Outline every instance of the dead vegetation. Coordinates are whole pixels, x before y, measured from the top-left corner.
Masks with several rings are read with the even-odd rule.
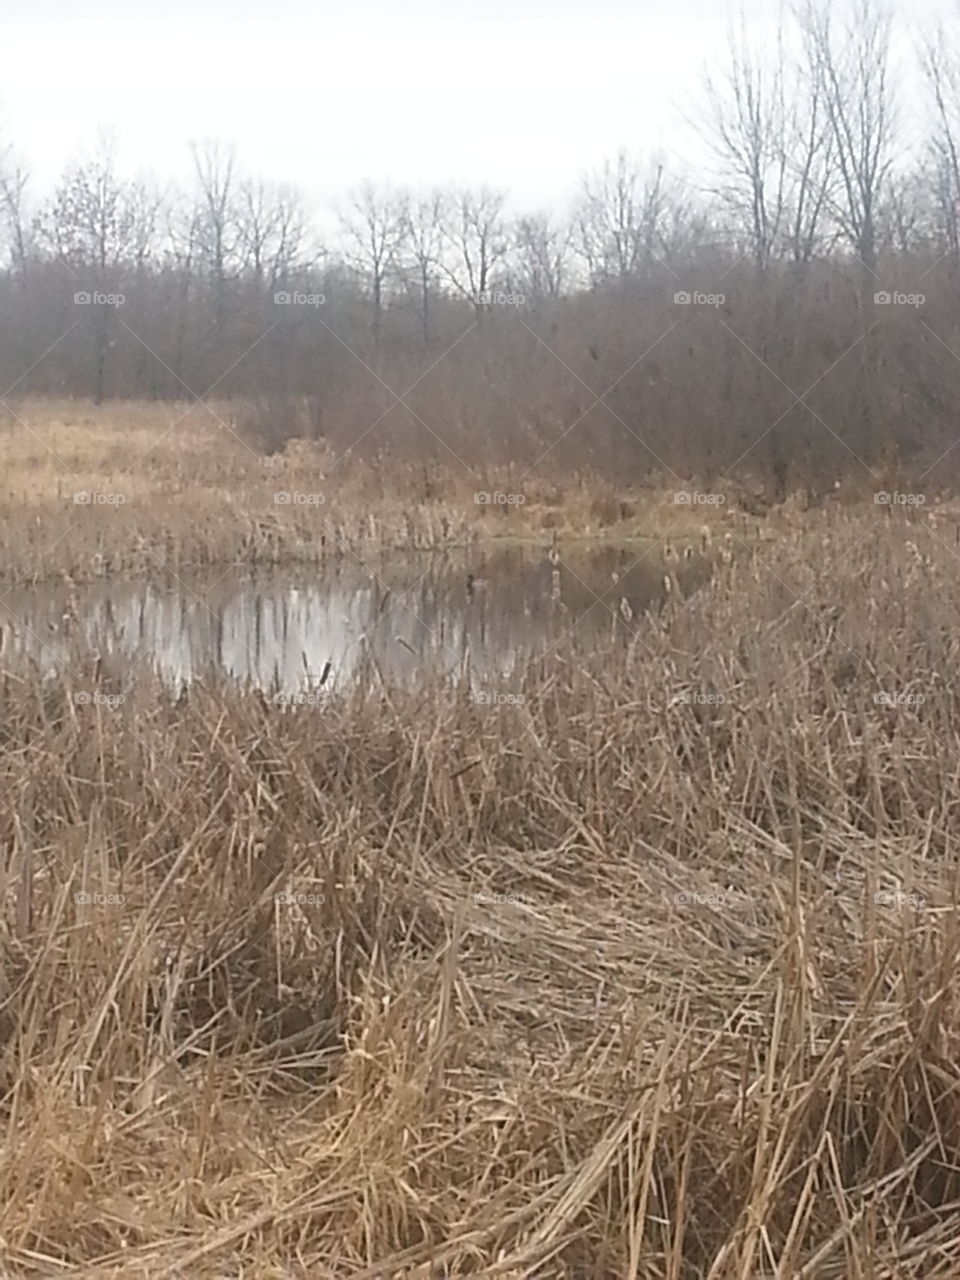
[[[503,687],[525,702],[486,705],[426,672],[413,686],[384,684],[373,666],[323,704],[280,711],[269,699],[206,676],[177,699],[140,671],[129,679],[79,652],[64,684],[7,671],[0,695],[0,824],[4,861],[1,1030],[6,1140],[0,1164],[2,1262],[8,1275],[342,1277],[487,1276],[732,1278],[955,1277],[960,1269],[956,864],[954,832],[960,773],[955,528],[875,513],[809,516],[806,529],[719,566],[713,583],[599,647],[559,634]],[[77,892],[124,897],[77,903]]]
[[[730,489],[730,505],[680,505],[673,499],[680,483],[666,474],[644,488],[619,487],[588,470],[527,473],[523,467],[501,464],[474,471],[454,460],[404,460],[385,453],[363,460],[333,449],[316,433],[309,400],[210,406],[126,404],[97,409],[78,401],[23,403],[4,441],[4,474],[0,482],[0,579],[29,583],[66,574],[75,580],[241,565],[318,564],[343,556],[401,550],[438,550],[489,539],[549,541],[554,537],[629,539],[658,537],[699,538],[704,524],[754,537],[761,526],[738,507],[737,490]],[[294,423],[303,434],[279,440],[281,435]]]

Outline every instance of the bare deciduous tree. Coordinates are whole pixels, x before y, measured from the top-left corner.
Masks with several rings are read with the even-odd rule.
[[[669,201],[663,166],[659,161],[651,161],[644,176],[638,163],[621,150],[613,161],[607,160],[598,171],[585,177],[576,217],[579,235],[579,246],[593,284],[636,277],[652,265],[661,247],[662,222],[667,212]]]
[[[214,323],[218,330],[223,327],[226,307],[226,286],[230,273],[237,269],[241,238],[234,148],[219,141],[215,140],[193,145],[192,152],[198,193],[190,230],[195,239],[198,261],[211,283],[214,299]]]
[[[413,280],[417,289],[421,331],[424,344],[429,345],[431,338],[431,305],[437,276],[442,263],[445,209],[443,193],[432,191],[411,196],[406,202],[406,222],[404,230],[402,260],[405,274]]]
[[[896,122],[896,109],[889,71],[891,16],[880,0],[858,0],[842,34],[837,34],[830,5],[824,0],[809,0],[801,18],[808,48],[811,74],[819,87],[827,116],[839,178],[837,196],[831,206],[845,237],[871,278],[877,266],[877,219],[891,165]]]
[[[371,327],[375,349],[379,351],[382,340],[383,317],[388,281],[399,265],[399,256],[409,222],[405,195],[385,186],[381,188],[368,181],[349,194],[347,207],[339,215],[346,242],[346,259],[363,282],[368,292],[372,309]]]
[[[240,186],[238,205],[238,239],[243,268],[269,290],[292,273],[301,261],[306,236],[305,219],[299,196],[289,188],[260,181],[244,180]]]
[[[853,453],[861,457],[874,448],[880,414],[877,390],[879,359],[872,300],[879,283],[877,274],[881,214],[893,160],[896,113],[890,70],[891,17],[882,0],[856,0],[843,31],[837,33],[828,0],[807,0],[802,19],[811,76],[822,93],[838,176],[831,209],[842,234],[860,264],[858,302],[862,333],[855,356],[860,385],[858,424],[851,427]],[[893,452],[896,447],[891,441],[886,452]]]
[[[787,214],[790,180],[787,149],[787,107],[785,96],[782,31],[778,31],[777,49],[772,58],[752,47],[747,36],[745,19],[741,12],[739,32],[729,35],[729,62],[720,81],[710,73],[705,76],[705,102],[704,131],[722,168],[713,192],[735,217],[734,233],[747,233],[750,255],[759,271],[765,272],[776,251]]]
[[[103,137],[93,158],[70,167],[38,221],[38,232],[71,273],[76,293],[121,295],[124,274],[144,264],[152,246],[156,217],[156,200],[143,183],[121,180],[117,174],[112,140]],[[104,398],[106,355],[110,345],[115,305],[99,304],[92,307],[89,315],[95,334],[95,371],[92,390],[97,404]]]
[[[516,276],[520,290],[528,297],[534,300],[558,299],[571,282],[571,227],[567,224],[557,223],[545,214],[536,214],[518,219],[515,228]]]
[[[475,190],[461,190],[448,199],[444,225],[447,253],[444,264],[446,275],[456,291],[473,305],[478,319],[484,314],[487,298],[497,283],[498,273],[502,270],[510,250],[510,242],[504,219],[503,210],[506,198],[504,193],[486,188]]]
[[[29,219],[26,206],[26,195],[28,175],[24,167],[8,149],[0,154],[0,222],[5,228],[11,264],[16,273],[22,277],[26,270],[30,247],[30,236]]]
[[[934,109],[934,123],[930,146],[933,159],[933,193],[939,216],[940,251],[960,255],[960,59],[955,41],[942,26],[925,42],[922,53],[922,69]]]
[[[32,249],[30,219],[27,202],[28,173],[9,147],[0,152],[0,225],[4,229],[6,246],[14,288],[19,300],[19,322],[16,327],[16,340],[20,354],[20,362],[25,369],[30,362],[30,329],[33,321],[31,302],[28,293],[28,265]]]
[[[786,54],[787,38],[782,23],[778,26],[774,45],[767,48],[749,33],[746,20],[741,12],[739,28],[730,32],[728,62],[721,76],[706,75],[703,105],[699,113],[699,128],[718,164],[718,176],[711,190],[732,218],[731,232],[736,243],[745,242],[745,249],[761,274],[782,254],[799,267],[808,264],[819,241],[830,188],[829,170],[832,136],[824,107],[824,93],[818,76]]]

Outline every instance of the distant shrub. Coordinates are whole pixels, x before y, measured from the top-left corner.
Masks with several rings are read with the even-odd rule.
[[[289,394],[268,394],[244,400],[234,415],[236,428],[249,445],[269,456],[282,453],[290,440],[300,439],[318,441],[322,439],[320,402],[317,396]]]

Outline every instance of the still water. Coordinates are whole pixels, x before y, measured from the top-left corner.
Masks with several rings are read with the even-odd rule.
[[[197,578],[105,582],[88,586],[62,584],[0,592],[0,671],[28,666],[50,676],[64,673],[79,650],[101,654],[120,675],[152,666],[170,686],[179,687],[216,669],[263,690],[290,694],[321,685],[328,689],[349,678],[362,662],[374,662],[387,678],[402,678],[426,667],[454,674],[466,664],[476,675],[504,677],[572,634],[585,643],[643,625],[644,613],[662,604],[668,569],[685,595],[709,576],[709,564],[701,558],[666,566],[660,547],[638,546],[566,552],[557,564],[543,548],[424,557],[394,555],[362,564],[354,560],[307,573],[242,574],[237,571]]]

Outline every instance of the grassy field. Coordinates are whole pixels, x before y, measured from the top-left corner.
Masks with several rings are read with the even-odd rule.
[[[127,1277],[565,1277],[569,1280],[956,1277],[960,1272],[960,1027],[955,829],[960,796],[956,517],[909,518],[874,508],[814,512],[718,568],[712,583],[598,649],[568,635],[536,655],[502,689],[513,701],[485,704],[425,671],[413,686],[388,686],[371,669],[323,705],[285,709],[210,676],[176,700],[143,672],[131,683],[79,651],[63,684],[5,675],[0,694],[0,816],[4,885],[0,1030],[6,1139],[0,1161],[0,1259],[9,1275]],[[215,455],[200,433],[153,455],[154,478],[180,476],[182,489],[158,498],[141,464],[138,494],[156,511],[187,496],[202,518],[183,542],[220,530],[229,546],[256,491],[254,460]],[[56,511],[41,451],[7,465],[7,538],[16,507],[36,509],[46,530]],[[76,484],[107,485],[147,438],[135,435],[122,458],[109,429],[96,465],[86,458]],[[223,485],[200,507],[196,477],[220,467]]]
[[[679,483],[669,476],[653,487],[629,489],[588,474],[552,473],[548,463],[532,474],[505,466],[475,473],[448,456],[430,463],[334,456],[323,444],[294,439],[281,453],[266,457],[246,435],[236,410],[228,404],[207,408],[133,403],[98,409],[73,401],[25,403],[0,425],[4,467],[0,482],[0,578],[34,582],[66,573],[78,581],[106,576],[243,564],[319,563],[339,555],[375,554],[394,549],[439,549],[490,539],[548,542],[553,538],[606,538],[620,542],[646,538],[700,539],[703,528],[755,539],[762,523],[730,504],[684,506],[673,501]],[[523,497],[523,503],[494,500],[496,495]],[[476,503],[476,493],[492,495],[488,503]]]

